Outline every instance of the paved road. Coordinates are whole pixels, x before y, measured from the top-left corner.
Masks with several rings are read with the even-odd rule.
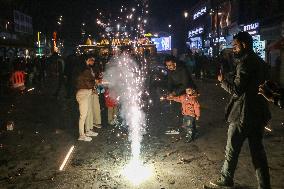
[[[145,188],[149,189],[166,188],[191,188],[200,188],[212,178],[217,178],[224,156],[227,126],[223,119],[224,106],[228,101],[228,96],[217,86],[215,81],[196,81],[201,93],[200,99],[202,110],[201,118],[198,124],[199,138],[191,143],[185,143],[183,135],[165,135],[164,132],[170,127],[176,127],[180,126],[179,105],[155,102],[147,111],[148,123],[148,128],[143,140],[142,157],[145,162],[153,166],[154,176],[137,187],[132,185],[120,174],[120,170],[130,157],[129,144],[126,131],[112,127],[106,127],[98,130],[99,136],[89,143],[77,141],[77,124],[78,112],[76,102],[71,99],[67,100],[63,98],[55,99],[45,92],[41,94],[31,93],[10,98],[1,98],[0,121],[1,125],[0,142],[0,188],[109,188]],[[284,121],[283,111],[271,106],[273,118],[269,126],[273,132],[266,132],[264,141],[267,152],[271,174],[272,189],[284,189],[284,151],[283,147]],[[240,188],[256,188],[256,181],[251,161],[247,141],[242,150],[235,179]],[[76,146],[64,171],[58,171],[60,165],[72,144]],[[14,131],[6,131],[3,123],[12,119],[15,123]]]

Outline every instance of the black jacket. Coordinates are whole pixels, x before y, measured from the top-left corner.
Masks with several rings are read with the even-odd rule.
[[[265,62],[253,52],[248,53],[239,60],[236,67],[236,71],[231,83],[227,80],[222,81],[221,85],[226,91],[232,95],[231,99],[226,109],[226,118],[228,122],[237,122],[245,125],[247,124],[251,124],[255,125],[260,124],[264,125],[270,120],[271,116],[268,106],[268,104],[264,97],[258,94],[259,86],[261,84],[268,79],[268,70]]]
[[[168,78],[168,88],[169,92],[175,92],[177,97],[185,93],[185,89],[189,87],[191,87],[196,88],[196,87],[192,79],[190,74],[187,70],[185,66],[181,65],[177,65],[176,70],[173,71],[169,71]]]

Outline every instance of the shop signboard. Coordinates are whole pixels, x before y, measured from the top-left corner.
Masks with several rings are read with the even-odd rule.
[[[216,37],[214,40],[213,38],[213,42],[218,43],[219,41],[219,43],[223,42],[226,43],[226,41],[225,37],[221,37],[223,36],[219,37],[220,38]]]
[[[167,37],[163,37],[155,38],[151,38],[151,40],[156,46],[158,52],[165,51],[170,51],[171,49],[171,36]]]
[[[194,29],[189,31],[188,34],[188,38],[190,38],[203,33],[204,32],[204,28],[202,27],[198,27]]]
[[[245,31],[252,35],[257,35],[259,32],[259,23],[257,22],[255,23],[248,24],[243,26],[243,31]]]
[[[186,43],[191,50],[201,49],[202,47],[202,41],[201,37],[192,37],[194,38],[189,38],[191,39],[187,42]]]
[[[195,20],[205,14],[207,10],[207,9],[206,5],[205,7],[203,7],[197,11],[193,14],[193,20]]]

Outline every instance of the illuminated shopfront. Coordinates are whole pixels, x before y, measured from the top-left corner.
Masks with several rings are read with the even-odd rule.
[[[189,48],[194,52],[199,52],[202,48],[203,47],[202,40],[202,35],[204,32],[204,28],[202,27],[198,27],[193,29],[188,32],[188,39],[186,43],[188,48]]]
[[[253,23],[242,26],[242,31],[245,31],[251,34],[253,38],[253,48],[256,53],[264,60],[265,60],[265,41],[262,41],[260,36],[259,33],[259,23],[257,22],[255,23]]]

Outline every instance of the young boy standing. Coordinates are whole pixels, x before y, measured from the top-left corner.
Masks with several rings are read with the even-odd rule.
[[[185,129],[186,133],[186,141],[189,142],[193,141],[195,139],[196,135],[196,120],[199,120],[200,114],[200,105],[197,98],[199,96],[198,95],[197,91],[192,88],[187,88],[186,90],[186,94],[179,96],[175,97],[169,96],[165,99],[170,100],[172,100],[178,102],[179,102],[182,104],[183,124],[183,128]]]

